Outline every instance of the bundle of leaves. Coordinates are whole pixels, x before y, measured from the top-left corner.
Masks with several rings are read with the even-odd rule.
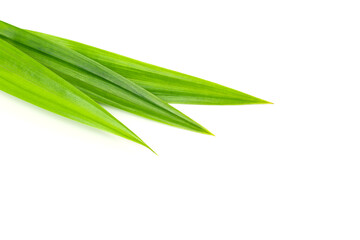
[[[265,104],[269,102],[230,88],[208,81],[129,58],[84,44],[42,33],[21,29],[4,22],[0,21],[0,90],[8,93],[26,101],[60,115],[123,137],[150,148],[135,134],[103,108],[99,103],[110,105],[131,113],[173,126],[205,134],[211,134],[208,130],[169,104],[169,103],[219,105]]]

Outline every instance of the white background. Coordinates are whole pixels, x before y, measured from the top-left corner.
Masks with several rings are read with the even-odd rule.
[[[38,240],[147,239],[165,240],[174,239],[277,239],[360,239],[360,168],[359,139],[360,15],[359,1],[304,0],[300,1],[239,1],[184,1],[71,1],[1,0],[0,19],[17,26],[69,38],[161,66],[176,70],[229,86],[275,103],[274,105],[240,106],[175,106],[215,133],[216,138],[170,127],[134,116],[115,109],[107,109],[133,130],[158,152],[159,156],[136,144],[49,113],[1,92],[0,99],[0,240],[34,239]]]

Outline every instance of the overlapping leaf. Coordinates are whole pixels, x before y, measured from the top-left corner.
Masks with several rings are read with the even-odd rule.
[[[32,58],[10,44],[0,39],[0,90],[8,93],[33,104],[45,109],[63,116],[100,129],[110,132],[141,144],[147,146],[143,141],[93,100],[75,87],[36,61]]]
[[[142,116],[155,120],[163,122],[166,120],[165,119],[159,118],[154,114],[155,109],[152,108],[152,106],[140,100],[128,91],[110,82],[106,81],[102,78],[74,66],[51,56],[35,50],[13,41],[7,39],[5,40],[29,55],[42,64],[50,69],[95,100],[124,110]],[[147,104],[146,108],[143,107],[144,104]],[[173,122],[166,122],[169,124],[173,124]]]
[[[31,32],[37,35],[45,38],[53,42],[70,48],[98,62],[136,83],[169,103],[196,104],[236,105],[245,104],[263,104],[268,102],[244,93],[218,84],[177,72],[142,62],[100,49],[77,42],[37,32]],[[103,96],[101,100],[108,103],[113,101],[113,99],[108,99]]]
[[[128,93],[116,96],[126,102],[131,102],[138,106],[137,114],[152,118],[168,124],[198,132],[210,134],[206,129],[185,115],[169,105],[164,101],[154,95],[138,85],[99,63],[74,50],[44,38],[35,35],[27,31],[18,28],[4,22],[0,21],[0,35],[5,41],[12,41],[31,49],[50,56],[56,60],[65,63],[69,68],[93,75],[97,78],[101,79],[107,86],[114,85],[122,89],[122,93]],[[93,97],[98,95],[103,98],[107,98],[108,92],[103,92],[95,86],[86,85],[86,89],[93,93]]]

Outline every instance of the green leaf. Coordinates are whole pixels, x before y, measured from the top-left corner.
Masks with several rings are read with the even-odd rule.
[[[113,53],[77,42],[37,32],[31,32],[54,42],[70,48],[96,61],[138,84],[159,97],[169,103],[194,104],[225,105],[260,104],[271,103],[266,101],[227,87],[195,77],[159,67],[129,58]]]
[[[95,61],[71,49],[53,42],[11,25],[4,22],[0,21],[0,35],[8,39],[58,59],[74,67],[90,73],[112,84],[116,85],[126,91],[131,95],[131,99],[126,97],[129,95],[117,96],[125,99],[127,101],[132,101],[149,114],[163,122],[186,129],[207,134],[211,134],[210,132],[194,121],[162,100],[138,85],[106,67]],[[141,115],[141,111],[139,111],[139,115]]]
[[[123,137],[148,147],[143,141],[125,126],[88,96],[66,81],[42,65],[26,54],[10,44],[0,39],[0,90],[1,90],[40,107],[60,115],[100,129],[104,130]]]
[[[120,87],[97,76],[74,66],[51,56],[7,39],[5,40],[10,43],[38,61],[45,66],[82,91],[95,100],[124,110],[136,114],[158,121],[170,124],[174,124],[174,120],[166,122],[166,119],[159,118],[154,114],[157,110],[146,101],[139,100],[136,96]],[[178,121],[178,127],[182,127],[182,123]]]

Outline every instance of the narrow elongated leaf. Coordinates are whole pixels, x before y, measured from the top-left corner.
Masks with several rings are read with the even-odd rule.
[[[155,120],[163,122],[170,124],[174,124],[174,120],[166,122],[166,119],[159,118],[153,114],[157,110],[146,101],[140,100],[131,93],[118,86],[99,77],[58,59],[8,39],[5,40],[21,50],[50,69],[95,100],[124,110],[136,114]],[[178,126],[182,128],[182,123],[178,121]]]
[[[112,133],[121,136],[138,143],[147,146],[144,142],[109,113],[88,96],[35,60],[10,44],[0,39],[0,90],[1,90],[40,107],[63,116],[80,122]]]
[[[1,21],[0,22],[0,35],[13,41],[53,57],[75,67],[95,75],[127,91],[132,95],[132,99],[127,99],[125,100],[132,101],[136,100],[136,104],[151,114],[160,121],[179,127],[203,133],[210,134],[210,132],[194,121],[162,100],[138,85],[106,67],[95,61],[71,49],[43,38],[21,29]],[[126,96],[120,96],[118,97],[126,98]]]
[[[37,32],[31,32],[59,44],[70,48],[96,61],[129,79],[156,95],[169,103],[196,104],[236,105],[247,104],[263,104],[268,102],[236,90],[211,82],[167,69],[159,67],[129,58],[84,44],[77,42]]]

